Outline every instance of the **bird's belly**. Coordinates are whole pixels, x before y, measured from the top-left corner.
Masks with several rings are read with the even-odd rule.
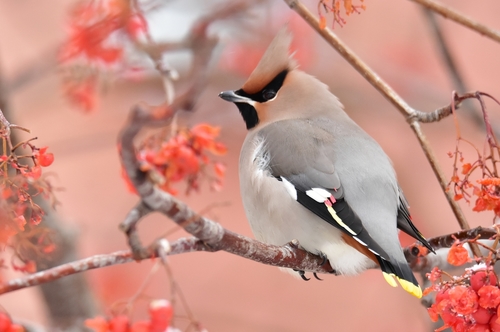
[[[249,223],[256,238],[263,242],[276,245],[284,245],[292,240],[296,239],[305,250],[315,254],[323,253],[327,256],[333,269],[339,274],[354,275],[374,266],[374,262],[343,241],[340,231],[308,210],[290,196],[284,187],[283,183],[268,175],[264,174],[249,180],[241,179],[241,186],[243,201]]]

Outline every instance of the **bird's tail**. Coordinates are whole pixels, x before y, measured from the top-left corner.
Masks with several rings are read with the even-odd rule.
[[[399,262],[394,259],[392,259],[389,261],[379,256],[376,256],[385,279],[392,287],[397,287],[396,279],[398,281],[402,288],[411,294],[418,298],[422,298],[422,291],[418,283],[409,266],[406,262]]]

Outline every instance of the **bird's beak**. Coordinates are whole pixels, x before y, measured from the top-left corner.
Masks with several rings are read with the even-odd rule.
[[[249,98],[242,96],[236,94],[235,91],[229,90],[231,91],[224,91],[220,93],[219,92],[219,97],[227,101],[235,103],[239,103],[254,104],[254,101]]]

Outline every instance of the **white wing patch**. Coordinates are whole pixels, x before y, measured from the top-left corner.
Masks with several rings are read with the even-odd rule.
[[[322,188],[313,188],[311,189],[306,191],[306,193],[308,196],[314,200],[319,203],[322,203],[329,199],[332,195],[330,192]]]
[[[285,188],[290,196],[295,200],[297,200],[297,192],[293,184],[290,182],[285,178],[281,176],[280,177]]]

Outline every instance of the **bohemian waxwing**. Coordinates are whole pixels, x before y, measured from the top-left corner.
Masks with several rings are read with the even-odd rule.
[[[396,279],[406,291],[418,297],[422,295],[421,289],[406,261],[398,239],[398,228],[434,250],[411,222],[407,203],[399,186],[390,160],[378,144],[343,111],[343,106],[322,82],[300,70],[289,54],[291,35],[286,29],[282,29],[267,49],[261,60],[241,89],[234,91],[226,91],[219,94],[222,99],[235,103],[245,121],[248,132],[240,154],[239,169],[241,192],[245,210],[253,232],[258,240],[275,245],[284,245],[295,238],[306,251],[326,257],[337,275],[355,275],[369,268],[380,267],[387,282],[396,288]],[[298,272],[305,279],[303,270]]]

